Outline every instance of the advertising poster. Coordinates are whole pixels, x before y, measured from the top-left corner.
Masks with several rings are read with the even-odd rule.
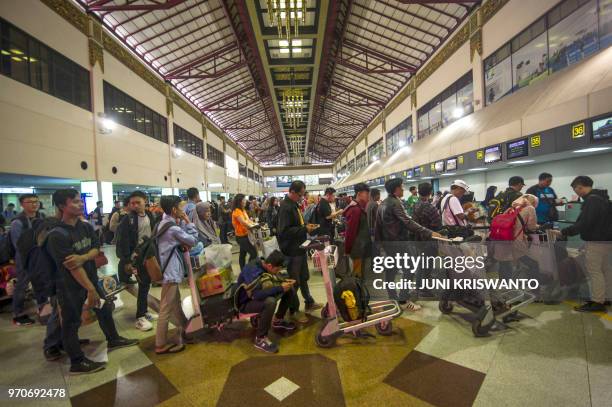
[[[546,31],[512,55],[513,90],[519,89],[547,76],[548,72],[547,63],[548,56]]]

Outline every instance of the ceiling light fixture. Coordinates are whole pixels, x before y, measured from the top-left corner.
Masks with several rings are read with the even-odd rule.
[[[267,0],[267,4],[269,20],[271,25],[276,25],[278,30],[278,38],[285,38],[289,42],[292,36],[298,36],[300,24],[305,24],[306,6],[306,0]]]
[[[304,92],[302,89],[291,88],[283,90],[282,97],[282,107],[285,113],[285,121],[289,127],[296,129],[303,122]]]
[[[509,162],[509,164],[522,164],[531,163],[535,161],[536,160],[519,160],[515,161]]]

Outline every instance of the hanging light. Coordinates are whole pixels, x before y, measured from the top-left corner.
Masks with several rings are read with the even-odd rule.
[[[282,97],[282,103],[281,105],[285,113],[285,121],[289,128],[295,129],[302,123],[303,119],[304,95],[304,91],[300,89],[291,88],[283,90]]]
[[[299,35],[299,24],[305,25],[306,9],[306,0],[268,0],[267,3],[269,20],[271,25],[276,25],[278,30],[278,38],[286,38],[287,41],[291,41],[291,37]],[[285,31],[285,36],[283,33],[283,28]]]

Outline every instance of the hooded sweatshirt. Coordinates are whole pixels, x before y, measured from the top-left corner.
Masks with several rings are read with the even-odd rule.
[[[612,222],[610,218],[610,206],[608,194],[604,190],[593,189],[590,193],[583,197],[583,203],[578,218],[574,224],[562,230],[563,236],[571,236],[579,234],[582,240],[587,241],[606,241],[612,238],[610,234]]]

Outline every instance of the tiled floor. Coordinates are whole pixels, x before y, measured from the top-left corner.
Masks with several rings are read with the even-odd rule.
[[[436,302],[423,302],[424,308],[395,321],[394,336],[371,339],[340,338],[338,346],[330,349],[318,349],[313,340],[320,323],[314,316],[294,334],[277,338],[282,349],[278,355],[264,355],[252,347],[252,331],[245,322],[234,324],[224,331],[197,335],[202,340],[181,354],[158,356],[153,353],[153,331],[142,333],[134,328],[135,297],[124,291],[121,296],[124,305],[113,314],[120,333],[125,336],[141,339],[141,346],[117,350],[108,355],[100,330],[95,323],[81,328],[80,335],[93,341],[85,347],[85,353],[95,360],[108,360],[107,369],[94,375],[68,376],[68,361],[46,362],[42,354],[43,326],[17,328],[10,325],[10,307],[3,307],[0,317],[0,385],[11,387],[67,388],[72,399],[16,401],[0,396],[1,406],[130,406],[252,406],[299,405],[318,406],[460,406],[609,406],[612,393],[612,315],[592,315],[575,313],[570,304],[551,306],[532,304],[523,310],[528,317],[509,329],[485,338],[474,338],[468,324],[458,315],[440,315]],[[310,282],[312,293],[318,301],[324,302],[324,290],[321,277],[315,273]],[[150,296],[158,298],[160,289],[152,288]],[[113,264],[112,247],[106,250]],[[184,297],[190,294],[185,286],[181,291]]]

